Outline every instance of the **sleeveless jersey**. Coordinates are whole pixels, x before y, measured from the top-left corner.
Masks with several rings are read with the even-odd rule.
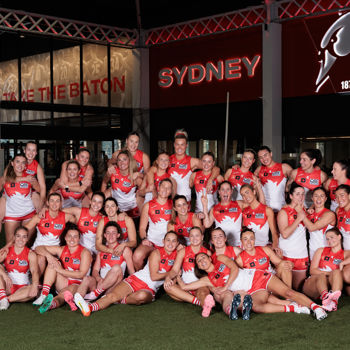
[[[282,250],[285,257],[297,259],[307,258],[308,256],[306,236],[306,231],[305,227],[303,223],[299,223],[298,227],[296,229],[288,238],[284,238],[280,234],[279,241],[279,246]],[[281,209],[287,213],[288,219],[288,224],[289,226],[294,222],[297,217],[297,212],[292,208],[288,206]]]
[[[122,231],[122,233],[118,240],[119,244],[120,243],[128,242],[129,241],[127,228],[125,220],[117,220],[116,222],[118,223]],[[104,222],[104,226],[110,221],[108,217],[106,215],[104,218],[103,216]]]
[[[298,168],[296,177],[294,181],[303,187],[305,191],[305,199],[304,203],[307,208],[309,208],[313,203],[311,197],[312,194],[311,191],[316,188],[321,186],[322,185],[321,176],[321,170],[319,169],[314,169],[311,173],[307,173],[300,168]]]
[[[337,204],[335,193],[338,186],[339,186],[338,181],[333,178],[332,178],[330,182],[328,187],[329,191],[329,195],[331,200],[331,204],[330,208],[334,213],[338,206],[338,202]],[[345,183],[345,184],[350,186],[350,179],[346,179],[348,180]]]
[[[32,186],[30,182],[24,181],[17,182],[6,182],[4,186],[4,191],[6,198],[6,206],[5,217],[12,218],[20,218],[28,215],[34,213],[35,209],[32,200]]]
[[[37,175],[38,164],[37,160],[34,159],[31,164],[27,164],[23,173],[23,176],[33,176],[33,177]]]
[[[79,179],[79,181],[83,180],[85,176],[86,172],[88,166],[84,166],[86,167],[80,167],[79,174],[78,173]]]
[[[77,192],[67,191],[64,189],[62,188],[59,190],[61,194],[63,199],[62,208],[69,208],[74,206],[79,207],[83,206],[82,205],[82,199],[84,195],[83,191],[82,193]]]
[[[234,250],[234,247],[232,246],[226,246],[224,254],[226,256],[232,260],[238,259],[237,258],[237,256]],[[218,253],[214,252],[211,257],[212,259],[213,264],[215,264],[217,261],[217,254]]]
[[[61,262],[62,266],[65,270],[72,271],[78,271],[80,270],[81,258],[81,254],[84,248],[83,246],[79,245],[75,251],[75,252],[71,253],[69,250],[68,246],[64,246],[64,247],[60,256],[59,259]],[[81,279],[73,278],[68,278],[68,280],[75,281],[81,281]]]
[[[142,173],[144,172],[143,163],[143,152],[140,150],[136,150],[135,156],[134,154],[133,157],[135,159],[137,166],[137,171]]]
[[[111,175],[112,197],[117,200],[120,211],[128,211],[133,209],[137,207],[136,200],[136,186],[132,182],[129,175],[123,176],[120,172],[119,168],[115,167],[116,173]]]
[[[111,269],[113,266],[117,265],[121,265],[121,267],[123,271],[124,274],[125,270],[125,267],[126,263],[124,258],[123,255],[117,256],[111,253],[107,253],[101,252],[99,253],[100,259],[100,274],[101,278],[105,278],[107,274]],[[120,244],[116,243],[113,248],[114,249]]]
[[[77,224],[79,229],[81,233],[80,244],[91,252],[97,254],[97,251],[95,246],[96,238],[96,233],[98,224],[102,217],[102,214],[98,213],[96,216],[92,217],[89,212],[89,208],[82,208],[79,219]]]
[[[28,254],[29,254],[30,250],[28,247],[24,247],[21,253],[17,255],[13,246],[11,246],[4,262],[4,266],[11,280],[14,285],[29,285],[30,283],[29,277],[30,269]]]
[[[285,188],[287,180],[283,172],[282,163],[276,163],[270,167],[265,166],[261,166],[258,176],[261,182],[267,206],[271,207],[275,211],[279,211],[285,204]]]
[[[309,243],[310,258],[311,260],[315,252],[318,248],[325,247],[327,246],[327,242],[326,239],[325,234],[327,230],[332,228],[334,226],[330,225],[327,225],[327,226],[319,230],[309,232],[310,236]],[[307,217],[311,222],[315,223],[319,220],[320,220],[324,213],[329,212],[329,209],[325,208],[317,214],[316,211],[312,214],[308,214]]]
[[[242,224],[242,211],[237,202],[232,200],[228,205],[223,205],[219,203],[213,207],[213,215],[215,222],[215,226],[223,229],[226,234],[228,244],[234,246],[240,246],[240,235]]]
[[[250,229],[255,233],[255,246],[264,246],[268,245],[269,241],[269,225],[267,216],[266,211],[267,206],[261,203],[260,203],[258,207],[254,209],[248,207],[243,210],[243,226],[247,226]]]
[[[160,273],[164,273],[170,271],[174,264],[177,253],[177,249],[170,254],[167,253],[163,247],[160,248],[158,248],[160,255],[160,259],[158,271]],[[147,263],[143,269],[136,272],[136,273],[132,274],[148,285],[148,287],[156,292],[163,284],[165,280],[154,281],[151,279],[149,267],[149,260]]]
[[[253,178],[253,173],[249,171],[247,172],[242,172],[240,168],[236,169],[232,169],[231,173],[228,179],[232,186],[234,191],[233,195],[233,199],[236,200],[242,200],[242,197],[240,193],[240,189],[243,184],[249,184],[253,186],[254,183]]]
[[[193,217],[194,213],[192,212],[188,212],[187,220],[183,224],[180,220],[178,216],[176,216],[174,228],[174,231],[180,236],[184,237],[185,241],[186,239],[186,244],[188,245],[190,244],[189,237],[189,233],[191,229],[193,226]]]
[[[159,190],[159,184],[163,179],[170,178],[170,176],[168,173],[164,173],[163,175],[158,176],[156,171],[154,174],[154,183],[157,193]],[[151,192],[147,192],[145,195],[145,199],[144,203],[146,203],[153,199],[153,193]],[[147,185],[148,187],[148,184]]]
[[[350,210],[346,211],[343,207],[338,209],[337,218],[337,226],[341,233],[342,233],[343,239],[343,247],[346,251],[350,249]]]
[[[189,183],[190,177],[192,173],[191,166],[191,157],[187,155],[182,159],[180,160],[177,159],[175,154],[170,156],[170,166],[168,169],[168,174],[173,177],[177,184],[177,194],[185,196],[188,202],[191,200],[191,189]]]
[[[206,188],[208,180],[211,175],[211,173],[207,175],[203,174],[202,170],[195,172],[194,185],[194,186],[196,194],[196,203],[195,212],[203,212],[203,208],[201,200],[201,198],[204,192],[205,189],[206,192]],[[207,193],[208,205],[208,211],[216,204],[218,203],[217,196],[218,183],[217,179],[215,179],[212,184],[212,193]]]
[[[322,252],[321,257],[319,264],[319,269],[323,271],[331,271],[339,269],[339,265],[343,260],[344,262],[344,250],[342,249],[335,253],[332,252],[331,247],[325,247]]]
[[[194,253],[191,246],[188,246],[183,249],[185,249],[185,253],[184,258],[182,264],[182,278],[185,284],[186,283],[190,283],[198,280],[198,279],[195,274],[195,258],[197,254],[202,253],[208,254],[208,249],[204,248],[206,247],[201,247],[198,253]]]
[[[256,247],[255,248],[255,254],[251,255],[244,250],[240,253],[240,256],[242,260],[244,269],[253,269],[264,270],[268,271],[270,266],[270,259],[268,255],[265,252],[262,247],[258,246]]]
[[[37,234],[36,239],[32,247],[33,250],[38,246],[46,245],[51,246],[56,246],[60,245],[60,237],[66,225],[65,213],[63,211],[59,211],[57,216],[54,218],[51,217],[48,209],[45,213],[45,217],[41,219],[37,225]]]
[[[154,244],[159,247],[163,247],[163,239],[167,231],[167,225],[171,218],[172,208],[172,200],[167,200],[166,204],[160,205],[155,198],[149,202],[149,208],[148,212],[149,220],[149,224],[147,234],[147,239],[151,241]]]

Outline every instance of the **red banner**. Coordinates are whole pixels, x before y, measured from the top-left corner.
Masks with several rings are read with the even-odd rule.
[[[221,103],[226,103],[227,91],[230,91],[230,102],[258,99],[262,94],[262,41],[261,26],[247,29],[190,40],[183,41],[150,47],[150,76],[151,108],[167,108],[172,107]]]

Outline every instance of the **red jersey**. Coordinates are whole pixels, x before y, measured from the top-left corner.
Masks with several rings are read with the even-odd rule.
[[[79,179],[79,181],[83,180],[84,176],[85,178],[86,171],[88,167],[89,166],[84,166],[86,167],[80,167],[79,174],[78,173]]]
[[[127,242],[128,240],[128,234],[125,220],[118,220],[116,221],[120,227],[122,231],[122,233],[119,239],[117,240],[120,242]],[[102,219],[104,219],[104,226],[110,221],[108,217],[106,216]]]
[[[324,247],[322,251],[321,258],[319,262],[319,269],[323,270],[324,271],[331,271],[339,269],[339,265],[343,260],[344,262],[344,250],[342,249],[335,253],[332,252],[331,247]]]
[[[163,180],[167,178],[170,178],[170,175],[168,173],[164,173],[164,174],[159,176],[159,174],[158,176],[156,171],[154,174],[154,182],[156,189],[157,193],[159,190],[159,183]]]
[[[269,167],[262,165],[258,174],[258,176],[263,186],[267,184],[269,180],[270,181],[276,183],[277,185],[281,183],[285,180],[285,176],[283,172],[282,164],[280,163],[275,163],[273,166]]]
[[[98,224],[102,217],[102,214],[98,213],[98,214],[92,217],[89,212],[89,208],[81,208],[81,211],[79,219],[77,224],[81,234],[87,234],[90,232],[94,234],[96,234]]]
[[[23,176],[36,176],[37,174],[38,164],[37,160],[34,159],[31,164],[27,164],[23,173]]]
[[[115,167],[115,169],[116,173],[112,174],[111,177],[111,185],[113,190],[118,190],[124,193],[129,193],[133,188],[134,190],[135,186],[132,182],[129,174],[125,176],[121,174],[119,168]]]
[[[234,247],[232,246],[227,245],[225,249],[224,255],[231,259],[232,260],[236,260],[237,258],[237,256],[234,250]],[[215,251],[212,256],[212,261],[214,265],[217,261],[217,254]]]
[[[59,258],[62,264],[62,266],[65,270],[72,271],[78,271],[80,270],[81,258],[81,254],[84,248],[83,246],[79,245],[78,244],[77,250],[76,248],[75,252],[71,253],[68,247],[69,246],[64,246],[64,247],[61,254]]]
[[[110,268],[114,266],[115,265],[120,265],[125,261],[123,255],[117,256],[112,253],[107,253],[101,252],[99,253],[100,257],[100,268],[102,269],[106,268]],[[116,243],[113,248],[114,249],[120,244],[118,243]]]
[[[240,254],[243,264],[243,268],[246,269],[253,269],[264,270],[268,271],[269,269],[270,263],[270,259],[268,255],[267,255],[262,247],[256,245],[255,250],[255,254],[253,255],[248,254],[244,249]]]
[[[189,186],[190,177],[192,173],[191,162],[191,156],[186,155],[180,160],[177,159],[175,154],[170,156],[170,165],[167,171],[170,176],[176,181],[177,185],[177,193],[186,197],[187,201],[191,201],[191,189]]]
[[[333,178],[332,178],[330,182],[328,187],[330,199],[331,199],[331,210],[335,211],[338,206],[338,202],[337,204],[336,199],[335,193],[338,186],[339,186],[338,181]],[[350,179],[346,179],[348,180],[345,183],[345,184],[350,186]]]
[[[143,170],[143,152],[140,150],[136,150],[135,156],[134,154],[133,157],[135,159],[137,166],[137,171],[139,172],[143,172],[144,168]]]
[[[59,245],[59,238],[64,230],[66,225],[66,221],[65,212],[59,211],[57,216],[54,218],[51,217],[48,209],[45,213],[45,217],[41,219],[37,225],[37,236],[35,246],[40,245]]]
[[[294,181],[305,189],[305,200],[304,204],[308,209],[313,203],[311,197],[311,191],[316,188],[321,186],[322,185],[321,174],[321,170],[319,169],[315,169],[310,173],[308,173],[304,171],[300,168],[298,168],[296,177]]]
[[[160,254],[159,271],[160,272],[169,272],[172,268],[174,264],[177,253],[177,252],[176,248],[171,254],[168,254],[163,247],[158,248]]]
[[[343,239],[343,246],[345,250],[349,250],[350,248],[350,210],[347,211],[343,208],[339,207],[337,211],[337,226],[341,233],[342,233]]]
[[[4,266],[6,270],[14,285],[26,285],[30,284],[29,277],[30,268],[28,255],[29,255],[30,250],[28,247],[24,247],[21,253],[17,255],[15,252],[14,246],[11,246],[4,262]]]
[[[202,246],[199,251],[198,253],[194,253],[192,247],[188,246],[183,249],[185,249],[185,253],[182,264],[182,278],[185,284],[186,283],[190,283],[195,281],[199,279],[195,276],[195,258],[197,254],[202,253],[208,254],[209,250]]]
[[[66,189],[62,189],[61,187],[60,191],[63,198],[64,199],[72,198],[76,200],[80,200],[84,195],[84,193],[83,192],[79,193],[79,192],[66,191]]]
[[[185,238],[186,240],[186,242],[189,237],[189,233],[191,229],[193,226],[193,217],[194,213],[192,212],[188,212],[188,215],[186,220],[185,223],[182,223],[179,218],[180,217],[176,216],[174,228],[174,231],[180,236],[186,237]]]
[[[201,192],[206,188],[209,177],[210,179],[211,173],[206,175],[205,175],[202,170],[200,170],[195,173],[194,184],[195,190],[197,193]],[[212,191],[213,193],[216,192],[219,184],[216,178],[213,181],[213,186]]]
[[[208,273],[208,277],[210,281],[214,286],[215,287],[223,287],[226,283],[228,279],[230,272],[230,268],[228,267],[223,263],[219,261],[217,261],[214,265],[214,269],[213,271]]]
[[[254,175],[251,171],[246,172],[242,172],[240,168],[236,169],[232,169],[231,173],[228,179],[236,193],[237,194],[235,199],[239,200],[243,199],[240,193],[240,189],[243,184],[248,184],[252,186],[254,185],[254,181],[253,179]]]

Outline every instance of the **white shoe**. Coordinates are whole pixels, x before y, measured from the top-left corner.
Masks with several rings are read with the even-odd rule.
[[[0,309],[1,311],[6,310],[8,309],[10,304],[7,298],[6,297],[1,300],[0,301]]]
[[[74,301],[76,305],[81,311],[84,316],[89,316],[91,312],[89,305],[79,293],[75,293],[74,296]]]
[[[42,305],[43,302],[46,297],[45,295],[41,294],[32,304],[36,306],[38,306]]]
[[[94,292],[89,292],[91,293],[86,294],[84,298],[86,300],[90,300],[88,301],[92,300],[96,300],[97,298]]]
[[[326,318],[327,316],[327,314],[325,310],[320,307],[319,307],[314,310],[314,313],[317,320],[322,320]]]
[[[308,307],[302,306],[294,302],[293,302],[289,305],[293,305],[294,307],[294,312],[300,314],[310,314],[310,309]]]

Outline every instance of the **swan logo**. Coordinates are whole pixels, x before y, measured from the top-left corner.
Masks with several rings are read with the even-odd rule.
[[[316,93],[318,93],[321,88],[330,78],[329,71],[336,61],[339,58],[347,56],[350,52],[350,12],[346,13],[348,14],[343,15],[334,22],[328,29],[321,40],[320,47],[319,55],[321,56],[320,65],[320,69],[315,83],[316,87]]]

